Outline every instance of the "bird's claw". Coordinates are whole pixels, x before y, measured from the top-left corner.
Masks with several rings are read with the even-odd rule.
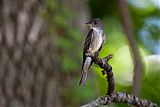
[[[99,51],[96,51],[94,54],[95,57],[98,57],[99,55]]]

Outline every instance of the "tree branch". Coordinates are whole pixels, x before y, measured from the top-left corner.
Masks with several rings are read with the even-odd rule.
[[[153,103],[150,101],[136,97],[132,95],[130,95],[124,92],[116,92],[115,87],[115,81],[111,66],[108,62],[112,57],[112,55],[111,54],[106,57],[101,59],[98,54],[93,55],[89,55],[89,54],[85,56],[90,56],[95,64],[99,65],[103,70],[102,73],[103,75],[107,74],[106,78],[108,83],[108,88],[107,95],[100,97],[93,101],[85,105],[81,106],[82,107],[97,107],[101,105],[107,105],[112,102],[113,103],[126,103],[126,104],[135,106],[140,107],[157,107],[157,104]]]
[[[133,34],[132,27],[132,22],[130,17],[129,14],[126,1],[124,0],[118,0],[119,7],[120,13],[121,19],[122,17],[122,22],[123,26],[126,36],[127,40],[128,38],[128,43],[130,48],[131,54],[133,58],[134,66],[133,84],[133,95],[138,96],[140,91],[141,78],[142,74],[142,65],[143,67],[141,60],[140,53],[139,55],[138,47],[137,47],[135,39]]]

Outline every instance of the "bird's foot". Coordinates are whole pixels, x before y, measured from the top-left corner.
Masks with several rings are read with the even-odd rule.
[[[94,53],[94,57],[98,57],[99,55],[99,51],[97,51]]]

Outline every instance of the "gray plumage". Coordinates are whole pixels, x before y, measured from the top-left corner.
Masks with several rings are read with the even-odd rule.
[[[92,61],[91,57],[86,57],[85,54],[89,52],[93,54],[95,54],[95,52],[100,51],[105,42],[105,35],[103,31],[103,27],[101,22],[99,18],[96,18],[92,19],[89,23],[85,23],[89,25],[90,29],[90,30],[86,38],[83,51],[83,61],[81,74],[81,78],[79,84],[80,85],[85,86],[87,75],[87,73],[89,69],[93,62]]]

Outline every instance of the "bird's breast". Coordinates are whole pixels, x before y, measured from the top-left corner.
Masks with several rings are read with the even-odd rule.
[[[99,50],[103,42],[103,35],[102,37],[103,33],[98,31],[93,31],[93,35],[91,41],[90,48],[90,52],[93,53],[94,53]]]

